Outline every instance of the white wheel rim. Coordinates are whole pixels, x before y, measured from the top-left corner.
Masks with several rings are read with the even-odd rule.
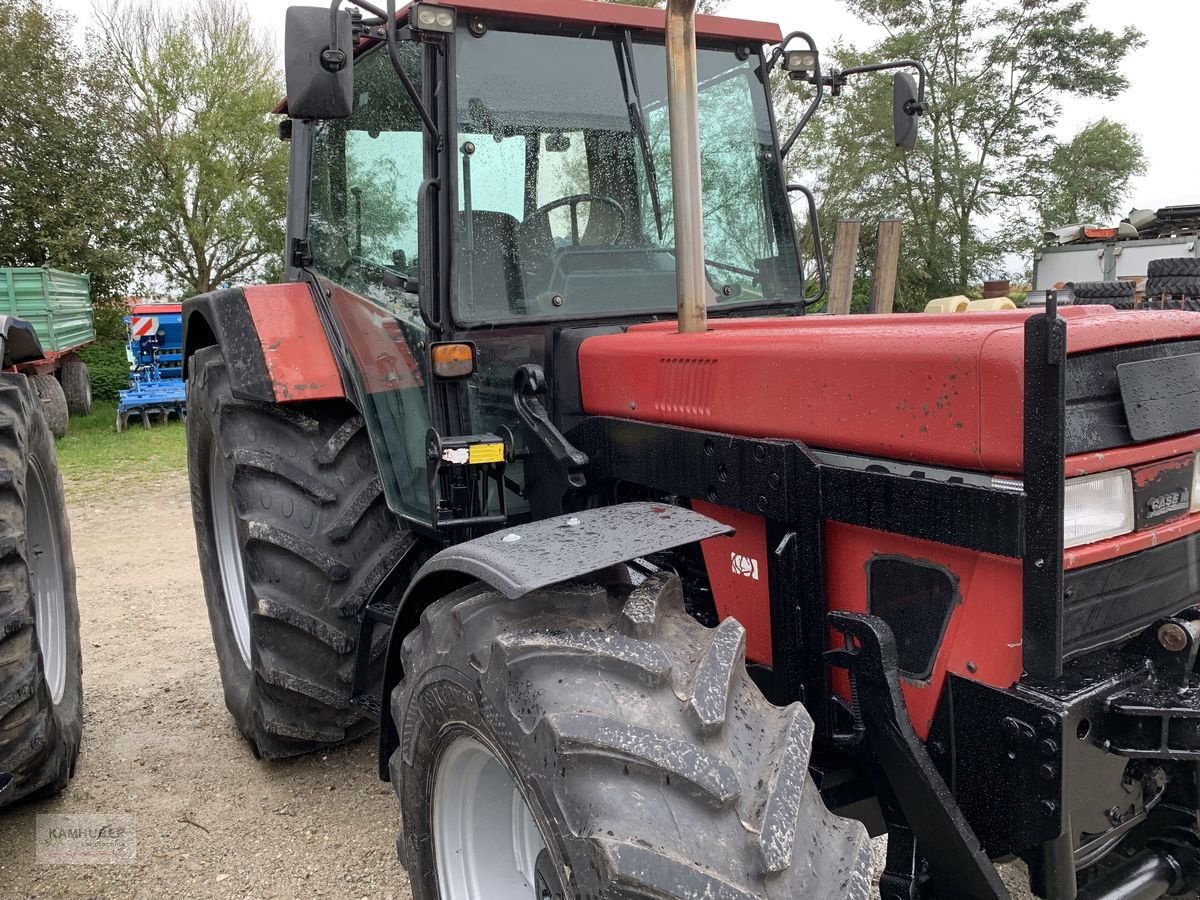
[[[250,620],[245,585],[245,578],[237,526],[238,519],[232,491],[233,468],[214,442],[209,464],[209,490],[212,515],[214,542],[221,579],[221,586],[235,641],[241,657],[247,669],[251,666],[251,637]]]
[[[458,737],[443,754],[436,769],[433,793],[432,826],[439,892],[442,900],[536,900],[536,868],[538,856],[547,847],[528,806],[506,767],[483,744],[471,737]]]
[[[26,533],[29,573],[35,608],[35,628],[43,662],[43,673],[54,704],[59,704],[65,692],[67,664],[66,609],[61,550],[57,525],[50,507],[45,478],[35,459],[31,459],[28,470],[26,504]]]

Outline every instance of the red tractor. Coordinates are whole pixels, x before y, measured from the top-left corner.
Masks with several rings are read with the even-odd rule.
[[[768,90],[776,68],[824,88],[850,73],[823,73],[812,41],[770,25],[694,15],[694,0],[672,0],[663,11],[578,0],[467,0],[358,11],[289,9],[284,137],[292,144],[287,284],[220,291],[185,304],[189,461],[198,545],[227,704],[257,755],[296,755],[379,729],[381,776],[394,784],[403,816],[399,849],[416,898],[867,898],[872,888],[868,833],[889,835],[883,898],[1006,898],[994,861],[1022,858],[1036,894],[1058,900],[1188,895],[1200,883],[1200,565],[1200,315],[1164,311],[1129,317],[1102,306],[950,316],[809,316],[783,159],[796,137],[780,138]],[[910,147],[924,89],[905,74],[896,79],[897,143]]]

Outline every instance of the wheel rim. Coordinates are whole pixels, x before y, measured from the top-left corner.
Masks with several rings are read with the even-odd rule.
[[[444,752],[435,771],[432,812],[434,849],[441,900],[472,900],[485,896],[492,900],[537,900],[540,896],[536,888],[539,855],[547,848],[530,809],[506,767],[483,744],[471,737],[458,737]]]
[[[67,665],[67,632],[65,590],[58,528],[51,509],[45,478],[36,460],[30,459],[26,492],[26,534],[31,585],[35,607],[35,628],[42,657],[44,676],[54,704],[59,704],[65,692]]]
[[[229,615],[233,635],[241,657],[247,668],[251,665],[251,640],[250,619],[245,590],[245,578],[237,526],[238,519],[232,491],[233,471],[232,466],[214,443],[209,465],[209,485],[214,539],[224,599]]]

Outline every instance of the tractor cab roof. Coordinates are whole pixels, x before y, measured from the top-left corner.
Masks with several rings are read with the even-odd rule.
[[[666,25],[665,10],[592,0],[458,0],[443,4],[465,14],[501,17],[505,19],[535,19],[548,20],[564,25],[606,26],[639,30],[664,32]],[[696,15],[696,31],[700,38],[723,38],[768,44],[782,42],[782,30],[777,24],[706,15]],[[410,3],[398,14],[406,19]]]
[[[593,0],[456,0],[439,5],[451,7],[461,14],[494,17],[508,22],[541,20],[559,26],[583,26],[610,27],[649,32],[666,32],[666,14],[664,10]],[[761,44],[778,44],[784,39],[779,24],[708,15],[696,15],[696,32],[700,39],[726,39]],[[397,13],[398,20],[406,22],[412,3],[401,6]],[[285,97],[273,111],[278,114],[287,114],[287,102]],[[364,40],[360,45],[360,51],[374,43]]]

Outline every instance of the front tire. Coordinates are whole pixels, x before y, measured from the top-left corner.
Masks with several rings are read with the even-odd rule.
[[[209,346],[192,357],[187,388],[189,472],[196,537],[210,621],[227,706],[257,756],[274,758],[296,755],[354,739],[375,726],[350,704],[361,611],[369,596],[412,540],[389,513],[361,416],[344,401],[281,406],[233,398],[221,349]],[[385,629],[376,629],[368,689],[377,691],[386,639]]]
[[[402,741],[390,760],[390,777],[400,799],[403,827],[398,844],[416,900],[564,898],[867,898],[872,860],[862,824],[829,814],[806,770],[814,727],[800,703],[780,709],[769,704],[746,674],[744,630],[734,619],[708,630],[686,613],[678,577],[659,573],[635,588],[564,584],[512,601],[481,585],[470,586],[432,605],[402,646],[405,679],[391,694],[392,713]]]
[[[67,786],[80,745],[82,726],[82,667],[74,566],[62,484],[58,471],[53,439],[41,411],[41,401],[24,375],[4,374],[0,376],[0,807],[27,797],[56,793]]]

